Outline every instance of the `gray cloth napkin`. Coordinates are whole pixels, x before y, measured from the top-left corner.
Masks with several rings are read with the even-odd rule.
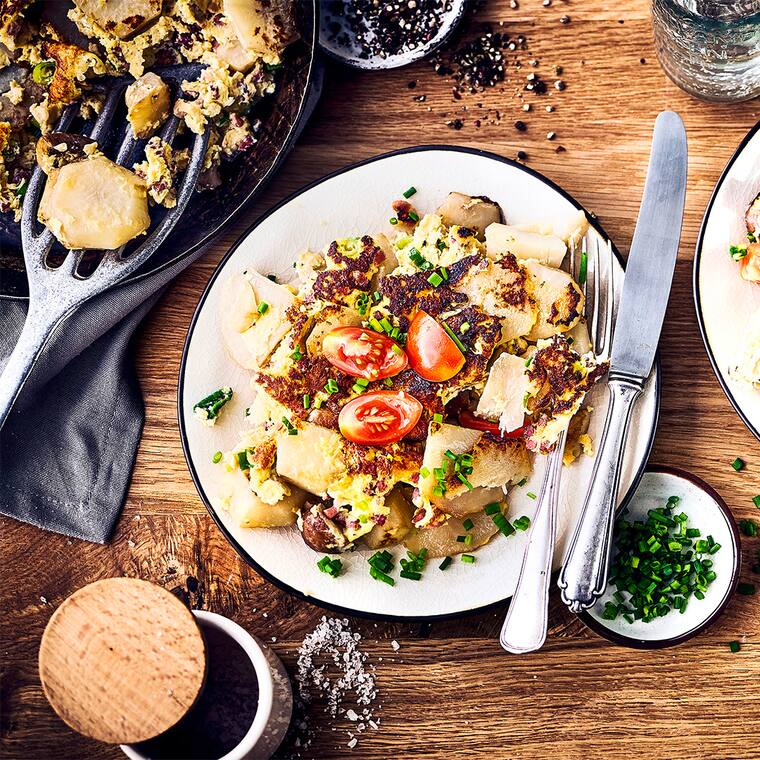
[[[122,285],[91,300],[56,330],[0,434],[0,513],[40,527],[86,540],[104,543],[110,538],[124,502],[143,425],[143,405],[129,350],[130,340],[139,323],[157,301],[169,282],[182,270],[204,253],[204,249],[150,276]],[[26,301],[1,299],[0,304],[0,371],[5,364],[23,326],[27,305]]]

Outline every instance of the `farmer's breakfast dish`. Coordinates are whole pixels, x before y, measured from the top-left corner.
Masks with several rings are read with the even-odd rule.
[[[593,357],[583,318],[584,298],[578,283],[560,268],[571,245],[580,261],[580,281],[585,278],[585,256],[579,246],[588,224],[582,211],[563,227],[505,225],[501,208],[487,198],[451,193],[436,212],[423,215],[409,202],[416,191],[412,187],[395,203],[387,231],[334,240],[320,252],[304,251],[296,258],[293,282],[282,283],[250,268],[225,282],[219,317],[219,333],[233,359],[249,371],[255,396],[242,421],[224,413],[234,389],[223,387],[195,404],[194,412],[202,423],[245,427],[236,446],[225,452],[208,453],[219,469],[219,485],[211,500],[244,528],[298,526],[307,544],[317,551],[340,552],[360,545],[377,548],[403,542],[417,556],[441,557],[474,550],[499,533],[515,532],[506,517],[508,488],[523,483],[532,470],[532,456],[551,451],[562,430],[569,425],[568,463],[593,446],[586,432],[590,410],[583,405],[587,393],[607,369]]]
[[[730,246],[730,256],[738,263],[740,276],[745,280],[760,285],[760,191],[745,212],[746,231],[746,241]],[[744,341],[742,354],[729,370],[730,375],[735,378],[752,384],[754,388],[760,390],[760,311],[750,320]]]
[[[0,80],[0,210],[19,218],[29,178],[37,163],[49,175],[38,216],[67,248],[117,248],[145,232],[150,224],[149,207],[176,205],[175,179],[188,162],[188,150],[170,146],[156,134],[172,112],[180,119],[180,132],[200,134],[209,126],[211,133],[198,188],[212,190],[221,184],[220,165],[252,149],[260,125],[253,110],[258,101],[275,91],[276,75],[284,49],[297,38],[293,4],[284,0],[111,0],[74,0],[66,19],[76,25],[82,46],[68,42],[47,17],[46,4],[27,0],[3,0],[0,27],[0,67],[13,75]],[[133,79],[125,94],[127,120],[134,137],[147,141],[143,156],[129,168],[118,165],[102,154],[96,142],[79,135],[52,132],[64,108],[78,102],[80,115],[87,120],[101,111],[105,94],[96,84],[101,75],[125,75]],[[183,63],[203,64],[196,80],[182,82],[173,98],[169,84],[149,69]]]

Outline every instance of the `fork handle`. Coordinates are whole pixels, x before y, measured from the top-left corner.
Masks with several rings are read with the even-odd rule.
[[[35,305],[36,299],[30,299],[30,304],[24,325],[17,342],[0,376],[0,430],[8,419],[10,412],[49,338],[54,330],[69,312],[70,308],[62,306],[57,309],[37,309]]]
[[[636,378],[614,376],[608,382],[610,401],[597,455],[582,510],[558,584],[562,591],[562,599],[575,614],[594,605],[606,589],[614,520],[625,446],[634,404],[643,391],[644,382]]]
[[[566,433],[562,430],[554,451],[550,454],[529,534],[516,589],[511,601],[500,635],[501,646],[510,653],[519,654],[534,651],[540,648],[546,639],[548,624],[548,603],[550,579],[556,539],[556,525],[565,437]]]

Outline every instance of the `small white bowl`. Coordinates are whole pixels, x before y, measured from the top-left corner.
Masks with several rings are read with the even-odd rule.
[[[193,610],[201,630],[205,628],[218,630],[226,634],[242,648],[251,660],[258,683],[258,704],[253,723],[239,744],[218,760],[266,760],[275,752],[285,736],[291,719],[293,704],[291,685],[288,675],[281,661],[269,647],[232,620],[218,614],[206,611]],[[137,749],[135,745],[120,745],[123,752],[132,760],[155,760]]]
[[[711,559],[717,576],[706,592],[703,600],[690,599],[684,614],[675,610],[648,623],[636,620],[631,625],[620,616],[614,620],[605,620],[602,615],[606,602],[612,601],[613,588],[609,587],[594,607],[578,616],[588,627],[604,637],[620,645],[636,648],[662,648],[682,643],[703,631],[720,616],[730,600],[738,582],[740,567],[739,535],[734,518],[723,500],[711,486],[690,473],[673,468],[653,465],[647,468],[635,493],[627,507],[629,519],[644,520],[649,509],[663,506],[670,496],[680,497],[679,510],[689,515],[689,526],[701,529],[703,537],[711,534],[722,547]]]

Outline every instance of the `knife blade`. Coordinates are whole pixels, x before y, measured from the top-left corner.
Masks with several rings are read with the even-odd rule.
[[[680,117],[673,112],[664,112],[656,119],[649,165],[641,207],[629,256],[615,328],[608,381],[609,405],[585,499],[558,582],[563,600],[575,614],[592,606],[603,594],[607,584],[614,520],[626,441],[635,404],[644,389],[645,381],[652,369],[670,292],[680,236],[685,196],[687,165],[686,133]]]
[[[612,346],[610,376],[620,374],[645,379],[652,369],[670,292],[681,232],[687,179],[687,145],[685,128],[678,114],[666,110],[656,118],[650,159],[642,201],[627,263],[623,288]]]

